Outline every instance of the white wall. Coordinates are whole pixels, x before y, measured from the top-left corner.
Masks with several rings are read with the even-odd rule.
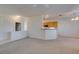
[[[57,30],[58,34],[58,35],[62,36],[71,37],[79,37],[79,21],[72,21],[71,18],[65,18],[61,19],[56,20],[59,22],[58,31]],[[39,38],[44,39],[44,34],[45,36],[44,30],[41,30],[42,18],[41,16],[37,16],[35,17],[31,17],[29,21],[28,22],[28,26],[29,36],[35,38]]]
[[[62,36],[75,37],[79,37],[79,21],[72,21],[71,18],[65,18],[58,20],[59,21],[58,34]]]
[[[3,32],[1,33],[0,34],[0,41],[8,40],[12,37],[10,35],[12,34],[9,32]]]
[[[28,22],[28,28],[29,36],[33,38],[45,39],[44,38],[44,30],[41,29],[42,21],[42,17],[41,16],[37,16],[35,17],[31,17]]]
[[[25,17],[24,19],[24,17],[16,19],[14,18],[16,17],[12,18],[14,17],[4,16],[0,16],[0,41],[4,40],[8,40],[6,39],[10,40],[10,39],[14,40],[21,39],[27,36],[27,30],[24,29],[24,25],[26,25],[23,23],[26,23],[27,26],[27,22],[28,18]],[[21,24],[21,31],[16,31],[15,33],[15,22],[20,22]]]
[[[0,16],[0,32],[9,32],[13,31],[13,27],[12,20],[9,20],[9,17],[4,16]]]

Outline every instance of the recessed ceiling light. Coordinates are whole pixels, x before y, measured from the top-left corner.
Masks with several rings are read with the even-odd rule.
[[[76,19],[72,18],[72,22],[73,21]]]
[[[22,16],[16,15],[17,18],[18,16],[18,18]]]

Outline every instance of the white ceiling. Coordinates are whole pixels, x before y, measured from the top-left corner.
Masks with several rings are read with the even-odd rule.
[[[46,4],[48,5],[42,4],[38,5],[40,4],[35,5],[31,4],[3,4],[5,5],[0,5],[0,15],[17,15],[28,16],[26,17],[30,16],[34,16],[45,15],[47,14],[52,16],[56,16],[60,14],[64,15],[66,13],[72,12],[74,10],[78,9],[79,5],[71,4],[48,4],[50,5]]]

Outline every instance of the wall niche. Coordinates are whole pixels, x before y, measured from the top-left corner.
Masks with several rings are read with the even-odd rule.
[[[15,25],[15,31],[21,31],[21,23],[20,22],[16,22]]]

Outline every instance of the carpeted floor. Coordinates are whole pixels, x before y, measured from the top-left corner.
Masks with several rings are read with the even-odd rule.
[[[62,38],[64,37],[53,40],[46,40],[36,39],[28,38],[20,40],[19,40],[12,42],[6,44],[0,45],[0,54],[74,54],[74,53],[78,54],[79,52],[79,39],[73,38]]]

